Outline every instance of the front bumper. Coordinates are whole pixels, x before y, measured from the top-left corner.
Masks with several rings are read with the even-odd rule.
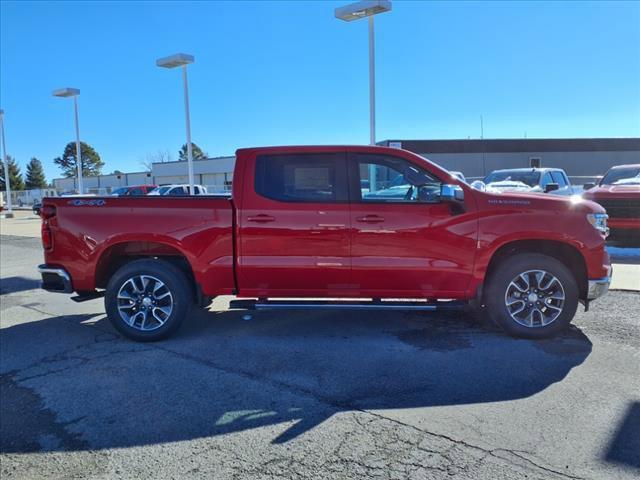
[[[588,281],[587,300],[593,300],[607,293],[611,282],[611,277],[609,276],[598,279],[590,280]]]
[[[70,275],[68,273],[64,268],[54,267],[44,264],[38,266],[38,270],[42,277],[41,288],[48,291],[62,293],[72,293],[73,289]]]

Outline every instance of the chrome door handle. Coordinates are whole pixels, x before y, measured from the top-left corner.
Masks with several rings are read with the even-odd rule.
[[[358,217],[355,219],[359,222],[366,223],[380,223],[385,221],[386,220],[382,217],[377,215],[368,215],[364,216]]]
[[[263,223],[272,222],[276,220],[275,217],[269,215],[263,214],[258,214],[260,215],[251,216],[247,218],[247,221],[252,222]]]

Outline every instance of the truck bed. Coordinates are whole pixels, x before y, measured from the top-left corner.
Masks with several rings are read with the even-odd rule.
[[[197,283],[207,290],[204,294],[209,295],[232,292],[234,288],[233,265],[233,224],[234,208],[230,198],[201,196],[193,197],[86,197],[44,198],[42,207],[55,206],[56,212],[48,221],[53,240],[52,248],[45,251],[45,262],[52,265],[63,264],[70,274],[76,291],[91,290],[95,286],[106,287],[100,279],[117,266],[110,260],[124,254],[130,256],[149,254],[160,256],[183,256],[188,260]]]

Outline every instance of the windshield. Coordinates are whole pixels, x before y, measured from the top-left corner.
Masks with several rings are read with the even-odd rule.
[[[609,170],[600,183],[602,185],[625,184],[640,184],[640,167],[631,167],[627,168],[620,168]]]
[[[497,171],[490,174],[484,179],[484,183],[487,184],[495,182],[505,181],[520,182],[532,187],[538,185],[540,176],[540,172],[522,171],[524,172],[504,171]]]

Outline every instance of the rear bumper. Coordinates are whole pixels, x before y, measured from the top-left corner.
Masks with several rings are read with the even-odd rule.
[[[71,277],[65,269],[44,264],[37,267],[42,279],[41,288],[48,291],[60,293],[72,293],[73,291]]]
[[[598,279],[590,280],[588,281],[587,300],[593,300],[607,293],[609,289],[611,278],[610,276]]]

